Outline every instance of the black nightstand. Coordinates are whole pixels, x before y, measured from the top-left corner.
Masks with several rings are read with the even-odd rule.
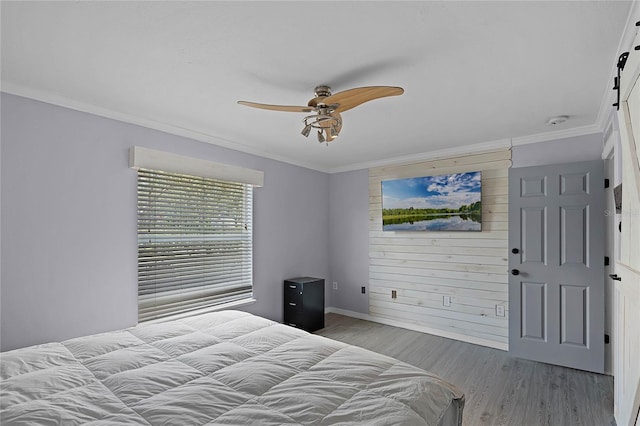
[[[311,332],[324,328],[324,279],[308,277],[301,277],[285,280],[284,283],[284,324],[303,329],[306,331]]]

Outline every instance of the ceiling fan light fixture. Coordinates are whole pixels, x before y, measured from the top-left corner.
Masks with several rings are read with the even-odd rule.
[[[317,129],[318,131],[318,141],[321,143],[333,141],[338,135],[342,124],[342,120],[339,114],[331,115],[332,111],[325,110],[318,113],[307,116],[303,119],[304,125],[302,132],[303,136],[308,136],[312,128]]]
[[[327,128],[333,127],[337,128],[342,125],[342,121],[338,118],[334,116],[327,114],[318,113],[307,116],[303,119],[306,128],[308,126],[319,130],[323,130]]]

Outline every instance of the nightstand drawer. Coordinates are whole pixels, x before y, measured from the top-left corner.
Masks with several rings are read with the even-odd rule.
[[[318,278],[302,277],[286,280],[284,281],[283,296],[283,308],[284,324],[303,329],[310,332],[315,331],[324,327],[324,280]]]
[[[289,309],[285,309],[284,313],[284,317],[283,324],[299,328],[304,328],[304,314],[302,311],[298,311]]]
[[[286,283],[284,290],[284,295],[285,309],[290,303],[294,303],[297,306],[301,306],[303,301],[303,293],[302,284],[294,284]]]
[[[302,291],[302,283],[298,283],[290,281],[285,281],[285,290],[296,291]]]
[[[304,306],[302,297],[298,297],[300,298],[286,299],[285,298],[284,305],[284,310],[287,311],[302,311]]]

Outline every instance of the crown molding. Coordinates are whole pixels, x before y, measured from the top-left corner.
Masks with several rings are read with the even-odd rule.
[[[503,139],[494,141],[437,150],[380,160],[358,163],[342,167],[331,168],[328,173],[337,173],[390,165],[412,163],[424,161],[464,155],[494,150],[507,149],[511,147],[511,139]]]
[[[103,117],[187,138],[250,154],[325,173],[330,173],[328,169],[319,167],[309,163],[297,161],[287,157],[277,155],[250,147],[236,141],[167,123],[157,121],[109,109],[78,101],[53,93],[30,88],[1,80],[0,87],[1,91],[8,94],[19,96]]]
[[[505,139],[496,141],[421,153],[382,160],[360,163],[334,168],[325,168],[252,148],[238,142],[173,125],[109,109],[78,101],[53,93],[34,89],[8,82],[1,81],[1,91],[13,95],[24,97],[75,110],[172,134],[254,155],[329,174],[399,163],[414,162],[444,157],[461,155],[490,150],[507,148],[511,147],[511,140]]]
[[[601,133],[605,130],[594,124],[590,125],[572,128],[560,130],[513,138],[512,141],[512,145],[516,146],[549,141],[554,140],[582,136],[599,133]]]
[[[310,163],[302,162],[286,157],[259,150],[229,139],[133,115],[81,102],[56,94],[2,81],[1,86],[1,91],[13,95],[24,97],[115,120],[140,126],[238,151],[289,164],[330,174],[364,169],[375,167],[397,164],[409,163],[470,154],[492,150],[505,149],[515,146],[604,132],[604,127],[598,124],[537,134],[509,139],[504,139],[407,155],[331,168],[320,167]]]

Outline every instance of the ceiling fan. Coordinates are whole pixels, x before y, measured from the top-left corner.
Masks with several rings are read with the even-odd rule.
[[[307,138],[313,128],[318,130],[318,139],[320,143],[333,141],[339,134],[342,128],[342,120],[341,113],[369,101],[384,97],[401,95],[405,92],[401,87],[385,86],[373,86],[354,88],[332,94],[330,86],[320,85],[315,88],[315,97],[308,102],[307,106],[290,106],[265,104],[243,101],[238,101],[239,104],[251,107],[278,111],[312,113],[303,119],[304,127],[301,133]]]

